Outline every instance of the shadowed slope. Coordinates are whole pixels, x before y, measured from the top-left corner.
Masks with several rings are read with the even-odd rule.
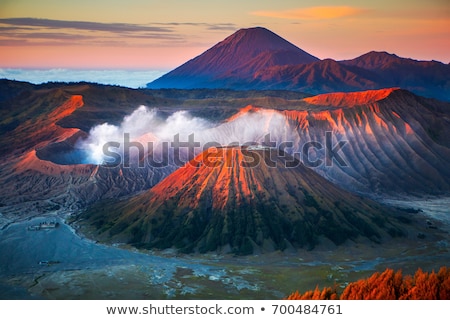
[[[362,69],[350,68],[331,59],[326,59],[307,64],[276,66],[258,70],[248,82],[249,88],[263,88],[280,89],[295,90],[307,92],[314,94],[338,91],[351,91],[365,89],[374,89],[378,87],[376,79],[370,72],[366,72]]]
[[[390,54],[386,52],[380,52],[372,51],[361,56],[351,60],[339,61],[343,65],[368,71],[373,74],[372,78],[377,79],[377,88],[394,86],[409,90],[417,94],[429,97],[433,97],[448,101],[450,100],[450,82],[448,81],[450,72],[450,65],[435,61],[421,61],[400,57],[394,54]]]
[[[346,92],[358,90],[379,89],[390,87],[398,87],[409,90],[417,94],[444,100],[450,100],[450,87],[447,76],[450,72],[450,66],[436,61],[418,61],[399,57],[385,53],[372,52],[354,59],[345,61],[335,61],[331,59],[327,59],[307,64],[279,66],[274,66],[258,70],[253,77],[247,79],[247,87],[255,89],[274,89],[297,90],[314,94],[342,91]]]

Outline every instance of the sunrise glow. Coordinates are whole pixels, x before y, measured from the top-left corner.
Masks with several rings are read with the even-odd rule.
[[[314,1],[279,1],[275,4],[264,1],[213,3],[206,1],[185,2],[181,1],[156,4],[136,0],[127,2],[126,11],[120,4],[107,1],[80,1],[76,3],[26,0],[0,3],[0,68],[17,68],[160,69],[169,70],[199,54],[236,30],[254,26],[263,26],[290,40],[299,47],[320,58],[349,59],[373,50],[385,51],[420,60],[437,60],[446,63],[450,62],[450,6],[448,2],[436,0],[427,2],[402,0],[394,3],[386,1],[346,1],[337,6],[322,5]]]

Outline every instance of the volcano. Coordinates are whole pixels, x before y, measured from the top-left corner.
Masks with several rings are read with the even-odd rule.
[[[274,33],[264,28],[256,27],[257,28],[242,29],[223,40],[205,52],[151,83],[147,87],[152,89],[165,88],[215,88],[228,87],[227,83],[231,78],[234,83],[241,78],[251,77],[253,73],[262,68],[285,65],[294,65],[315,62],[319,59],[302,50]]]
[[[358,241],[364,237],[378,243],[387,237],[403,235],[402,227],[392,218],[395,214],[389,209],[338,188],[290,156],[277,149],[260,146],[213,148],[203,152],[148,191],[138,196],[116,203],[100,203],[89,208],[82,216],[84,225],[94,226],[100,238],[125,241],[139,247],[160,249],[174,247],[183,252],[197,252],[220,251],[225,253],[250,254],[256,251],[267,252],[289,248],[313,248],[320,243],[339,245],[348,240]]]
[[[398,88],[348,93],[339,92],[319,95],[303,99],[309,106],[310,110],[288,110],[284,112],[297,128],[301,141],[323,141],[324,132],[333,132],[337,141],[348,141],[341,151],[347,165],[319,166],[314,170],[348,191],[387,194],[412,193],[444,194],[450,190],[449,177],[450,144],[447,138],[450,134],[449,117],[450,104],[431,99],[427,99]]]

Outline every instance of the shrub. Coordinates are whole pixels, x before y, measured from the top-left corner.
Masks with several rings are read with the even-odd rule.
[[[406,299],[411,300],[446,300],[450,299],[450,268],[442,267],[436,274],[434,271],[428,273],[418,269],[414,276],[407,275],[403,276],[401,270],[395,272],[391,269],[387,269],[381,273],[376,272],[367,279],[363,279],[350,283],[339,296],[336,289],[328,287],[321,290],[317,287],[314,291],[308,291],[302,294],[297,291],[289,295],[286,299],[291,300],[330,300],[334,299],[349,300],[402,300]]]

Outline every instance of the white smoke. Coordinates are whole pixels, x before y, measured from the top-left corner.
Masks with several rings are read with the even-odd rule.
[[[132,113],[124,118],[119,126],[104,123],[96,126],[90,130],[88,138],[79,142],[77,147],[87,151],[89,156],[88,162],[95,164],[101,164],[110,160],[105,158],[104,149],[104,145],[108,143],[115,142],[120,144],[120,151],[123,151],[125,135],[128,134],[131,141],[140,142],[145,148],[149,142],[170,141],[175,134],[186,135],[198,131],[204,130],[212,126],[211,123],[201,118],[193,117],[186,111],[178,111],[171,115],[166,119],[159,113],[157,109],[149,109],[145,106],[141,106]]]
[[[180,141],[188,141],[190,135],[194,136],[193,140],[201,145],[194,150],[196,154],[202,151],[204,145],[213,143],[224,146],[250,144],[262,144],[270,133],[270,140],[279,144],[284,141],[299,141],[297,131],[291,128],[282,114],[274,110],[255,110],[239,115],[231,121],[217,124],[202,118],[194,117],[187,111],[177,111],[166,118],[156,109],[150,109],[142,105],[132,113],[124,118],[121,124],[117,126],[106,123],[96,126],[90,130],[88,138],[79,142],[78,147],[87,151],[88,157],[87,162],[95,164],[101,164],[112,160],[105,156],[104,148],[105,144],[113,142],[120,143],[119,152],[123,154],[123,150],[125,135],[129,135],[129,141],[138,142],[145,148],[145,153],[149,152],[148,143],[152,142],[155,147],[151,152],[161,152],[161,144],[166,141],[170,146],[177,134]]]
[[[229,122],[224,123],[214,128],[207,130],[203,136],[210,141],[216,141],[224,146],[236,143],[240,145],[249,144],[261,144],[265,143],[268,135],[270,135],[270,141],[275,142],[278,146],[281,142],[288,141],[298,141],[298,132],[293,130],[288,123],[286,118],[281,113],[274,110],[260,109],[255,111],[249,112],[241,115]]]

